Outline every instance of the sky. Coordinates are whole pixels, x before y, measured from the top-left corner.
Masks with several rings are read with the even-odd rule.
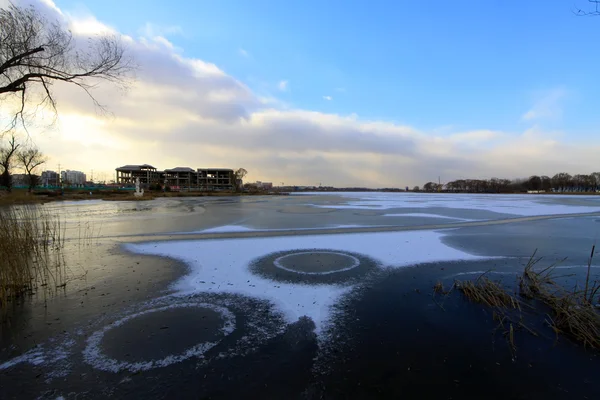
[[[112,113],[100,115],[82,92],[57,84],[58,121],[49,128],[40,122],[30,135],[50,159],[46,168],[94,171],[94,179],[114,179],[114,169],[120,165],[149,163],[161,169],[179,166],[247,168],[249,179],[297,185],[396,187],[421,185],[428,181],[497,177],[512,178],[553,174],[564,171],[574,174],[600,171],[600,114],[596,112],[600,91],[600,82],[595,71],[599,58],[600,17],[574,15],[576,9],[593,10],[587,0],[505,0],[436,2],[412,1],[327,1],[227,0],[197,1],[119,0],[18,0],[15,4],[30,4],[69,27],[82,43],[90,36],[109,34],[120,36],[139,67],[126,90],[104,83],[93,93]]]

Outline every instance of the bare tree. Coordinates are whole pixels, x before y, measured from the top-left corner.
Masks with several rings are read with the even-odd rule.
[[[240,191],[243,186],[243,179],[247,174],[247,170],[243,168],[238,168],[234,173],[234,177],[233,175],[234,181],[234,187],[236,191]]]
[[[37,147],[29,147],[17,153],[17,159],[18,161],[25,171],[28,177],[29,189],[30,193],[38,183],[38,177],[34,173],[37,168],[48,160],[46,158]]]
[[[118,36],[100,36],[87,40],[87,49],[77,45],[70,31],[58,22],[50,22],[33,7],[21,7],[11,4],[5,8],[0,8],[0,104],[11,102],[17,104],[11,126],[13,129],[19,122],[26,128],[25,111],[30,101],[30,94],[40,94],[39,106],[49,105],[56,116],[56,101],[52,89],[53,83],[60,82],[74,84],[87,93],[95,105],[101,109],[106,110],[94,97],[91,91],[99,81],[108,81],[124,84],[126,76],[132,69],[132,65]]]
[[[12,190],[12,181],[11,170],[13,158],[16,154],[21,145],[17,142],[14,132],[9,139],[5,143],[0,146],[0,166],[2,169],[0,176],[0,186],[5,186],[10,193]]]
[[[590,175],[590,176],[593,182],[594,188],[596,190],[600,190],[600,172],[595,172],[591,174]]]

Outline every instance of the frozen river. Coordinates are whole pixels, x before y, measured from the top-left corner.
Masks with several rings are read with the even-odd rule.
[[[575,393],[595,398],[600,392],[590,372],[599,367],[598,358],[587,355],[565,340],[552,352],[552,340],[519,338],[522,349],[518,358],[491,342],[492,317],[458,301],[443,310],[431,300],[431,289],[436,280],[451,284],[455,278],[490,272],[513,283],[524,262],[535,251],[549,263],[566,258],[562,265],[576,282],[600,233],[600,196],[494,195],[385,193],[305,193],[286,196],[167,198],[137,202],[90,201],[46,204],[45,208],[62,216],[66,222],[71,270],[82,272],[61,295],[46,300],[35,299],[15,310],[11,326],[4,326],[0,343],[0,398],[101,398],[109,396],[155,398],[307,398],[392,397],[404,394],[471,396],[476,385],[504,384],[498,394],[507,399],[525,392],[527,398],[568,398]],[[87,247],[81,249],[81,232],[94,236]],[[560,360],[577,364],[566,373]]]

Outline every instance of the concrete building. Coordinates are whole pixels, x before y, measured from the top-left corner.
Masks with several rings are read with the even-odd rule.
[[[116,183],[120,185],[135,184],[137,178],[139,178],[141,184],[146,186],[150,184],[162,183],[163,179],[163,172],[159,172],[155,167],[147,164],[141,165],[126,165],[116,169]]]
[[[165,185],[172,190],[232,190],[234,187],[234,173],[232,169],[205,168],[194,169],[189,167],[178,167],[159,171],[154,167],[145,163],[144,165],[127,165],[116,169],[117,179],[117,185],[135,184],[136,177],[140,179],[140,184],[146,187],[151,184],[156,184]]]
[[[59,186],[60,184],[60,178],[59,174],[54,171],[48,170],[47,171],[43,171],[41,175],[41,180],[40,184],[45,187],[52,186]]]
[[[29,185],[29,176],[26,174],[11,174],[12,182],[13,187],[24,187]]]
[[[86,174],[80,171],[67,170],[61,172],[61,180],[62,184],[70,186],[83,186],[87,180],[86,178]]]
[[[198,188],[206,190],[230,190],[234,188],[235,177],[233,169],[222,169],[206,168],[204,169],[197,169]]]
[[[181,188],[185,188],[198,187],[196,173],[194,169],[187,167],[175,167],[177,168],[167,169],[164,172],[163,184],[169,187],[173,190],[180,190]]]

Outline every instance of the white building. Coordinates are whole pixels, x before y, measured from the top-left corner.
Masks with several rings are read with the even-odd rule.
[[[61,183],[72,186],[83,186],[86,181],[86,174],[82,172],[78,171],[67,170],[61,172]]]

